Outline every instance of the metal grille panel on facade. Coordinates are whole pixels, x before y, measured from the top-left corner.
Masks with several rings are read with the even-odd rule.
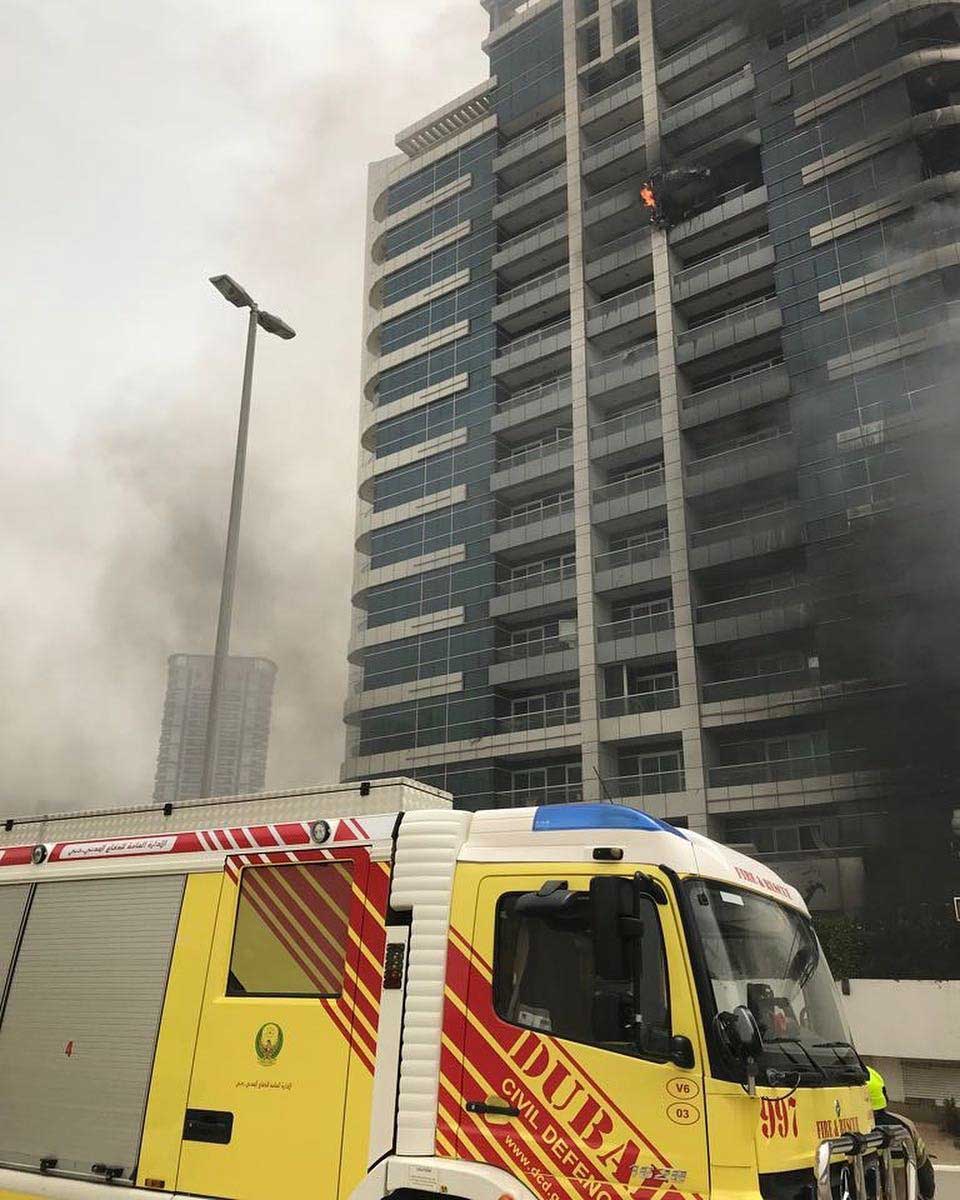
[[[915,1060],[903,1061],[903,1073],[904,1095],[907,1100],[931,1100],[941,1104],[950,1098],[960,1102],[960,1063],[952,1062],[934,1062]]]
[[[16,944],[22,921],[24,906],[29,893],[29,885],[0,886],[0,1001],[2,1001],[7,974]]]
[[[42,1159],[57,1159],[56,1171],[90,1177],[93,1164],[121,1167],[127,1180],[135,1169],[165,988],[184,888],[183,875],[135,879],[118,878],[37,884],[0,1029],[0,1162],[12,1166],[38,1166]]]

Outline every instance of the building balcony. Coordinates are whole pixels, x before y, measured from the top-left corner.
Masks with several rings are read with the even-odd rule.
[[[506,332],[517,333],[532,325],[541,324],[545,321],[558,318],[569,313],[569,268],[566,263],[544,274],[533,278],[501,294],[492,312],[492,320]]]
[[[539,680],[548,681],[559,678],[576,676],[580,668],[576,636],[564,638],[547,638],[518,645],[498,647],[495,653],[495,662],[487,669],[490,686],[502,686]]]
[[[582,784],[567,784],[509,791],[497,793],[494,798],[494,806],[500,808],[516,808],[537,807],[545,805],[579,803],[583,798]]]
[[[686,791],[684,771],[675,771],[626,776],[622,776],[612,779],[604,778],[604,787],[611,798],[627,801],[642,800],[647,797]]]
[[[692,327],[677,335],[677,360],[680,367],[701,360],[716,360],[718,364],[729,363],[731,367],[749,357],[756,358],[769,345],[771,353],[779,350],[779,336],[783,321],[779,300],[774,296],[761,298]]]
[[[565,726],[577,725],[580,721],[580,706],[571,705],[566,707],[499,718],[496,722],[498,729],[506,733],[524,733]]]
[[[767,231],[767,216],[768,196],[766,186],[759,181],[742,184],[716,197],[712,207],[696,216],[674,227],[669,233],[670,244],[681,249],[684,257],[701,256],[747,237],[752,233],[759,234]]]
[[[781,357],[777,357],[773,361],[767,360],[759,364],[752,364],[727,379],[683,396],[681,400],[681,427],[686,430],[721,418],[752,410],[786,398],[791,390],[789,372]]]
[[[490,490],[497,493],[510,492],[517,495],[530,490],[543,490],[544,484],[554,476],[569,476],[573,466],[573,434],[566,434],[550,442],[525,449],[521,449],[498,461],[490,480]]]
[[[813,778],[833,777],[859,773],[868,769],[866,752],[862,748],[821,754],[712,767],[708,768],[708,787],[713,788],[734,788],[759,784],[769,784]]]
[[[657,73],[660,90],[667,102],[673,104],[702,90],[713,86],[743,66],[749,54],[749,31],[737,21],[712,29],[699,38],[660,60]]]
[[[622,590],[670,576],[669,539],[664,535],[661,540],[649,544],[612,551],[596,556],[594,560],[594,587],[597,594]]]
[[[742,126],[754,116],[754,97],[755,83],[752,68],[748,63],[731,75],[717,83],[708,84],[703,90],[687,97],[664,112],[661,123],[661,133],[674,155],[678,155]]]
[[[817,686],[820,680],[819,669],[802,666],[794,669],[733,677],[705,682],[702,686],[703,705],[721,705],[727,702],[799,691]]]
[[[605,137],[643,118],[643,84],[640,70],[621,78],[585,100],[581,107],[581,126],[594,137]]]
[[[491,421],[491,430],[495,435],[509,429],[529,428],[531,434],[538,428],[546,429],[555,425],[557,414],[570,407],[572,402],[572,389],[571,378],[569,374],[514,393],[498,401],[495,413]]]
[[[574,530],[574,497],[570,494],[545,500],[535,507],[525,506],[523,512],[507,514],[497,520],[495,531],[490,538],[490,548],[492,553],[501,553],[541,544],[544,553],[567,544]]]
[[[493,207],[493,217],[503,230],[509,233],[517,232],[555,217],[564,212],[566,208],[567,173],[565,164],[561,164],[507,191],[501,193]]]
[[[606,243],[628,234],[638,237],[637,230],[648,224],[642,211],[643,206],[639,194],[639,187],[618,183],[585,199],[583,214],[583,224],[586,237],[591,244]]]
[[[526,230],[500,243],[492,258],[492,268],[505,280],[512,283],[518,283],[533,276],[541,274],[567,260],[567,215],[563,214],[531,229]]]
[[[685,494],[689,497],[701,496],[709,492],[742,485],[797,469],[798,452],[795,438],[791,430],[766,432],[752,440],[744,440],[739,444],[687,463],[685,467]]]
[[[649,227],[641,227],[609,242],[596,246],[585,266],[585,279],[588,284],[605,294],[648,280],[652,273],[651,233]]]
[[[675,708],[679,706],[679,690],[676,684],[676,676],[672,674],[673,686],[665,686],[619,697],[601,700],[599,708],[601,719],[621,717],[631,715],[638,715]]]
[[[690,536],[689,565],[692,571],[732,562],[759,557],[799,546],[801,542],[801,523],[796,509],[785,509],[774,513],[764,514],[693,531]]]
[[[571,337],[570,319],[564,319],[516,338],[500,348],[491,368],[492,375],[509,386],[521,384],[552,373],[569,364]]]
[[[648,337],[656,331],[654,282],[650,281],[590,307],[587,311],[587,336],[605,351]]]
[[[668,612],[641,616],[602,625],[597,628],[597,660],[603,664],[616,663],[657,656],[665,656],[675,653],[674,613]]]
[[[664,505],[666,501],[663,463],[655,463],[646,468],[643,473],[630,478],[614,482],[595,489],[592,495],[592,519],[597,524],[622,522],[627,518]]]
[[[813,609],[804,587],[791,587],[697,606],[695,618],[695,639],[698,646],[703,646],[763,637],[805,627],[812,621]]]
[[[646,445],[662,441],[662,421],[659,401],[651,401],[622,412],[593,427],[590,432],[590,453],[593,460],[607,460],[610,466],[637,457],[637,450]]]
[[[565,158],[566,146],[565,137],[566,127],[565,116],[562,112],[548,120],[518,135],[505,145],[494,158],[492,166],[495,173],[512,186],[520,183],[560,164]]]
[[[576,598],[577,590],[575,564],[571,563],[552,568],[514,580],[498,583],[497,594],[489,601],[489,613],[492,618],[502,618],[522,613],[528,615],[535,611],[553,611],[562,606],[568,608]]]
[[[764,286],[772,286],[775,257],[772,239],[769,234],[764,233],[719,252],[676,273],[673,278],[673,300],[685,312],[693,315],[707,305],[716,307],[719,297],[732,304]]]
[[[632,398],[641,399],[657,395],[659,391],[659,361],[656,338],[651,339],[606,358],[588,364],[588,392],[591,397],[611,405],[628,394]]]
[[[585,146],[582,155],[582,174],[595,186],[607,186],[645,172],[647,167],[647,136],[643,121],[641,119],[627,127]]]

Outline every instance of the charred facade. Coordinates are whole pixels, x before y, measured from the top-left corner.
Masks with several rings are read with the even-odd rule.
[[[955,302],[960,257],[960,5],[909,0],[826,0],[818,5],[647,0],[489,0],[491,80],[398,136],[399,155],[371,168],[358,548],[345,777],[412,773],[474,807],[608,798],[627,801],[765,855],[825,913],[918,914],[949,934],[958,863],[950,825],[960,804],[952,759],[958,713]]]

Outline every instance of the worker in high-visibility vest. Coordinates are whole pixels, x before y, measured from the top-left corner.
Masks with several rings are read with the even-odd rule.
[[[888,1099],[883,1078],[874,1068],[868,1068],[869,1076],[867,1085],[876,1126],[901,1127],[907,1129],[913,1141],[916,1155],[919,1194],[925,1200],[933,1200],[936,1188],[935,1174],[926,1145],[915,1125],[902,1115],[891,1112],[887,1107]]]

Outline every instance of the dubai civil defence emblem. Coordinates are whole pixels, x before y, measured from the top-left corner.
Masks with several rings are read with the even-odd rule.
[[[271,1066],[276,1062],[283,1048],[284,1038],[282,1029],[277,1023],[266,1023],[258,1031],[255,1038],[255,1050],[259,1063],[263,1066]]]

